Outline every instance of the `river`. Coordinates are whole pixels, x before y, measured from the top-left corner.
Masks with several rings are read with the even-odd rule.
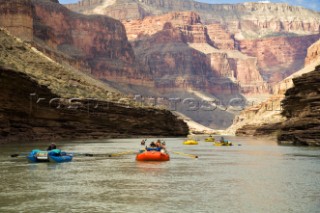
[[[172,154],[169,162],[137,162],[134,155],[126,155],[115,157],[97,157],[75,156],[73,162],[60,164],[46,163],[32,164],[27,162],[25,157],[11,158],[10,154],[27,152],[35,148],[45,149],[50,144],[30,143],[10,144],[0,145],[0,212],[140,212],[196,212],[265,213],[316,213],[320,212],[320,148],[279,146],[273,140],[238,137],[225,137],[234,142],[235,146],[231,147],[216,147],[209,143],[203,142],[204,137],[199,137],[200,141],[199,145],[193,146],[182,145],[183,138],[165,138],[168,150],[198,155],[199,159]],[[67,142],[63,141],[55,143],[63,150],[84,153],[93,153],[97,154],[121,152],[131,150],[138,150],[141,139],[116,139]]]

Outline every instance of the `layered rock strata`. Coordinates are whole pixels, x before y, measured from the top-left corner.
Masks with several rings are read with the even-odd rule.
[[[0,3],[0,26],[4,27],[9,30],[12,34],[27,41],[32,41],[33,39],[33,23],[32,12],[33,8],[32,7],[31,0],[17,0],[7,1],[1,0]]]
[[[250,105],[236,117],[231,127],[227,128],[229,133],[234,133],[238,135],[272,135],[274,136],[280,132],[281,127],[281,123],[285,122],[286,118],[280,114],[284,110],[280,102],[285,98],[285,94],[287,90],[293,87],[295,82],[292,80],[307,73],[311,73],[320,62],[317,58],[318,56],[317,51],[320,44],[317,42],[308,49],[308,53],[305,67],[291,75],[272,87],[272,96],[263,102],[259,101],[259,100],[248,103]]]
[[[61,63],[68,64],[80,70],[90,73],[103,80],[123,81],[132,83],[152,85],[151,77],[146,69],[137,63],[131,46],[127,39],[125,29],[121,22],[108,17],[98,16],[87,16],[72,12],[60,4],[49,1],[26,0],[22,1],[14,0],[9,2],[0,0],[0,10],[4,12],[0,16],[0,26],[4,27],[9,30],[12,34],[31,42],[40,50]]]
[[[315,42],[320,39],[320,34],[316,35],[312,35],[295,37],[280,37],[263,39],[251,40],[242,40],[237,42],[237,45],[240,51],[250,56],[257,58],[257,62],[261,73],[267,81],[272,83],[276,83],[282,80],[290,75],[294,72],[303,68],[307,54],[308,48]]]
[[[305,60],[305,65],[308,65],[313,63],[314,62],[320,61],[320,40],[318,40],[318,41],[309,47],[307,52],[307,56]]]
[[[288,33],[299,34],[298,35],[319,33],[320,16],[319,13],[299,7],[291,6],[284,3],[257,3],[251,2],[240,4],[210,4],[189,0],[141,0],[137,1],[131,0],[95,0],[83,0],[76,4],[65,5],[75,11],[87,14],[103,14],[121,20],[139,19],[153,15],[159,15],[175,11],[194,11],[199,14],[204,24],[210,24],[218,22],[228,27],[228,30],[233,33],[243,32],[242,36],[246,38],[255,38],[269,36],[275,36]]]
[[[286,97],[282,102],[283,110],[282,114],[288,119],[283,125],[281,132],[278,137],[279,144],[307,145],[314,146],[320,146],[320,93],[319,89],[320,83],[320,66],[317,66],[314,72],[305,74],[298,78],[293,79],[294,87],[290,89],[286,92]]]
[[[149,108],[139,108],[133,107],[119,103],[88,99],[69,99],[61,98],[57,95],[53,93],[46,87],[39,84],[27,75],[11,70],[0,68],[0,88],[2,92],[0,96],[0,141],[25,141],[48,140],[75,139],[106,138],[161,135],[162,136],[183,136],[188,134],[188,126],[181,120],[179,120],[168,111]]]
[[[86,74],[70,68],[65,68],[44,55],[32,46],[10,36],[4,31],[0,29],[0,88],[1,92],[0,99],[0,141],[58,140],[62,139],[120,137],[125,137],[141,135],[175,135],[180,136],[188,134],[188,127],[183,121],[178,119],[169,111],[139,105],[128,97],[120,94],[113,89]]]
[[[236,94],[239,90],[239,85],[242,92],[247,94],[261,92],[267,92],[266,86],[257,68],[257,62],[255,58],[246,56],[238,51],[232,49],[230,44],[230,50],[219,50],[215,48],[215,44],[224,45],[216,40],[212,41],[208,33],[208,28],[201,23],[199,15],[193,12],[176,12],[154,17],[148,17],[141,20],[132,20],[123,22],[126,28],[128,38],[132,43],[137,57],[145,66],[149,67],[156,82],[157,88],[195,88],[213,94]],[[229,46],[228,41],[225,45]]]

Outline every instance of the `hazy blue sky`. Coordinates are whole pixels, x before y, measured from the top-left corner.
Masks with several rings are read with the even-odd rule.
[[[320,11],[320,0],[271,0],[271,2],[284,2],[288,3],[292,5],[298,5],[302,6],[319,11]],[[197,0],[201,2],[212,3],[228,3],[232,4],[232,3],[251,2],[257,2],[257,0]],[[68,3],[75,3],[79,1],[77,0],[59,0],[59,2],[63,4]]]

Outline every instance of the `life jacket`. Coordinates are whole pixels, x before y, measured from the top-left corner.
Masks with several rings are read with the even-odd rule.
[[[158,147],[149,147],[148,146],[147,151],[161,151],[162,148]]]

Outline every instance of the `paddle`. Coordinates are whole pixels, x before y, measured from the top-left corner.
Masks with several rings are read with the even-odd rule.
[[[190,154],[179,152],[172,152],[172,153],[183,156],[194,158],[199,158],[197,157],[199,156]]]

